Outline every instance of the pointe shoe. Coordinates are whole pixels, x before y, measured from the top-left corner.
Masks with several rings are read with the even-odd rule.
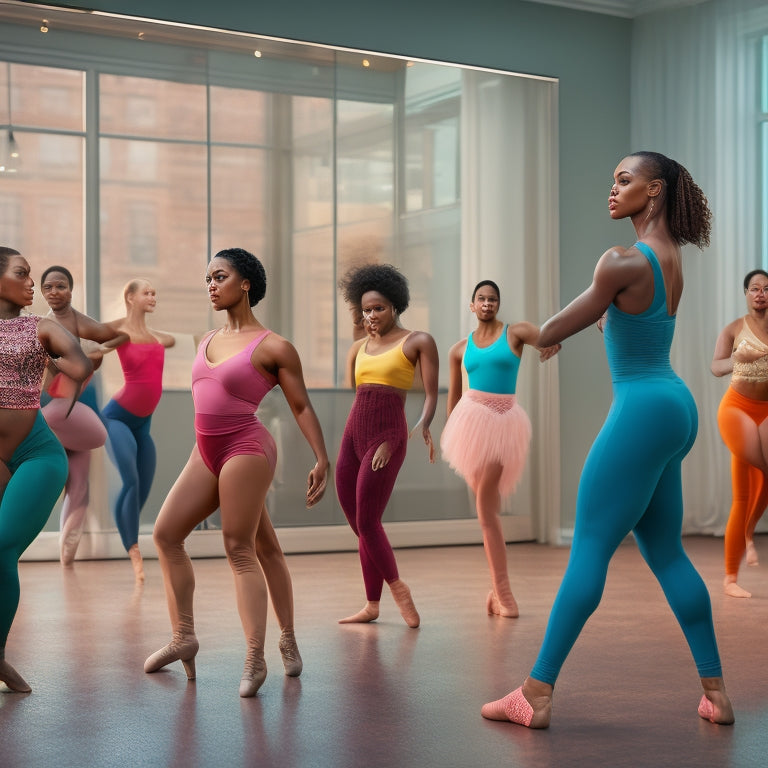
[[[731,704],[726,692],[722,678],[700,678],[705,692],[699,703],[698,712],[700,717],[713,723],[727,725],[733,724],[735,720]]]
[[[129,548],[128,552],[134,571],[136,581],[145,581],[145,576],[143,566],[143,560],[137,543]]]
[[[189,680],[194,680],[196,676],[195,659],[199,646],[197,638],[193,635],[182,635],[174,633],[173,639],[170,643],[154,653],[146,659],[143,670],[147,673],[153,673],[180,659]]]
[[[32,691],[31,687],[22,677],[4,658],[0,658],[0,682],[5,683],[8,688],[14,692],[27,693]]]
[[[536,709],[523,693],[523,685],[501,699],[482,705],[481,715],[487,719],[504,721],[508,721],[534,729],[543,729],[549,727],[551,717],[552,695],[544,695],[538,696],[533,699]]]
[[[486,607],[488,615],[497,615],[509,618],[515,618],[519,617],[519,610],[514,597],[510,596],[511,603],[504,605],[492,589],[487,596]]]
[[[71,566],[74,561],[81,537],[82,533],[82,529],[74,529],[62,534],[60,538],[60,561],[62,566]]]
[[[267,674],[267,667],[264,659],[263,648],[249,648],[246,659],[244,669],[239,688],[239,695],[244,698],[253,697],[265,681]]]
[[[286,675],[292,677],[299,677],[303,669],[303,662],[299,652],[293,630],[283,630],[279,642],[279,648],[284,666]]]
[[[413,601],[410,590],[402,580],[399,579],[389,585],[394,599],[406,624],[411,628],[418,628],[420,624],[420,617]]]
[[[754,541],[750,540],[746,542],[746,562],[748,566],[752,566],[754,567],[759,565],[759,560]]]

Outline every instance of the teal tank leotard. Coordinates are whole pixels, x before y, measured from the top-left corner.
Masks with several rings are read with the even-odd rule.
[[[520,358],[511,351],[507,338],[508,326],[505,325],[502,333],[496,341],[487,347],[478,348],[474,343],[472,333],[468,338],[463,358],[463,363],[468,375],[468,385],[470,389],[497,394],[516,394],[516,383],[520,365]]]
[[[670,366],[669,355],[676,317],[668,315],[663,276],[655,253],[641,241],[635,246],[645,255],[653,269],[655,292],[651,307],[637,315],[627,314],[611,304],[605,329],[605,343],[613,387],[613,400],[607,419],[590,449],[579,484],[574,535],[568,566],[552,609],[543,644],[530,676],[553,686],[564,662],[584,625],[601,600],[610,558],[628,533],[632,530],[641,553],[657,578],[684,633],[701,677],[720,677],[721,667],[713,626],[709,592],[682,548],[681,536],[683,513],[681,462],[694,443],[697,430],[697,410],[692,394]]]

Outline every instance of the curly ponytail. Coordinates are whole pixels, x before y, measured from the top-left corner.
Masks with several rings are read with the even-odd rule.
[[[680,245],[690,243],[702,248],[709,245],[712,215],[706,198],[685,167],[660,153],[641,150],[630,155],[642,158],[642,167],[650,179],[660,179],[665,183],[666,216],[671,236]]]

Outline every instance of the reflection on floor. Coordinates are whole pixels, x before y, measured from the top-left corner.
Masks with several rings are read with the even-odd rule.
[[[142,673],[143,659],[170,638],[159,563],[148,560],[146,586],[135,592],[129,561],[79,562],[68,572],[55,563],[21,563],[22,605],[8,643],[7,656],[34,688],[29,696],[0,691],[0,763],[4,768],[148,766],[226,766],[376,768],[511,766],[545,768],[577,766],[644,767],[763,766],[768,748],[768,692],[765,654],[768,619],[768,541],[758,543],[766,565],[743,570],[743,585],[755,595],[750,600],[729,599],[721,593],[722,539],[688,538],[685,546],[710,589],[728,687],[738,719],[734,727],[713,726],[696,716],[700,685],[683,637],[656,584],[632,543],[621,547],[612,564],[602,605],[592,617],[563,670],[556,693],[552,725],[546,732],[486,721],[479,716],[480,705],[518,685],[532,665],[568,554],[567,549],[530,544],[509,545],[510,571],[522,616],[516,620],[485,616],[487,576],[481,547],[399,550],[400,575],[410,584],[423,621],[419,630],[407,629],[388,595],[378,623],[340,626],[335,620],[363,606],[358,559],[353,553],[290,556],[296,596],[297,634],[305,669],[300,679],[284,678],[277,645],[278,631],[272,615],[267,633],[268,680],[254,700],[237,697],[245,650],[230,573],[225,560],[197,560],[197,629],[200,642],[196,682],[188,683],[179,662],[154,676]]]

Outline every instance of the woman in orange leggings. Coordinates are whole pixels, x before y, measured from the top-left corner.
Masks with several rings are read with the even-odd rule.
[[[752,595],[737,584],[737,577],[742,558],[746,555],[747,564],[757,566],[758,559],[753,540],[754,529],[768,504],[768,272],[758,269],[748,273],[743,281],[748,313],[726,326],[718,337],[711,368],[715,376],[731,375],[731,383],[722,400],[718,412],[718,424],[722,438],[731,453],[732,504],[725,534],[725,567],[724,590],[728,596],[747,598]]]

